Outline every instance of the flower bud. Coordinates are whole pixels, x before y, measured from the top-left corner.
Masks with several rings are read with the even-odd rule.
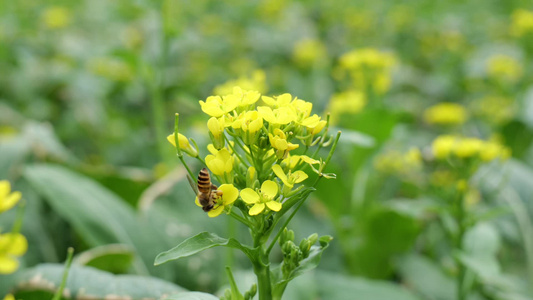
[[[311,244],[308,239],[303,239],[300,244],[299,247],[300,250],[303,256],[303,257],[307,257],[309,253],[311,245]]]
[[[307,239],[308,239],[311,246],[315,244],[316,243],[318,239],[318,234],[316,233],[314,233],[310,235]]]
[[[251,188],[253,189],[257,180],[257,172],[255,168],[256,167],[250,166],[247,171],[246,176],[246,186]]]
[[[213,146],[218,150],[222,149],[223,148],[225,144],[224,137],[224,124],[221,120],[214,117],[213,117],[208,120],[207,125],[209,130],[209,134],[213,143]]]
[[[198,155],[198,151],[190,145],[189,141],[187,137],[179,133],[178,134],[178,141],[180,149],[192,157],[197,157]],[[173,134],[169,134],[171,135],[167,136],[167,140],[175,147],[176,147],[175,139],[175,135]]]

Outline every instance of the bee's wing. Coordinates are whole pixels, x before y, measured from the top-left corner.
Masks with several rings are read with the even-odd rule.
[[[197,183],[190,177],[191,176],[187,174],[187,178],[190,185],[195,195],[199,195],[197,194],[199,193]]]

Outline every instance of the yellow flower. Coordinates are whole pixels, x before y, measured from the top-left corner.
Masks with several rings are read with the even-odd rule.
[[[225,143],[224,138],[224,130],[227,125],[226,125],[224,116],[220,118],[212,117],[210,118],[207,123],[207,127],[208,127],[211,139],[213,142],[213,144],[216,149],[220,149],[224,147]]]
[[[310,116],[312,110],[313,104],[309,102],[299,99],[293,99],[295,100],[290,103],[290,106],[293,110],[297,117],[297,120],[301,122]]]
[[[256,111],[247,111],[239,116],[232,124],[233,129],[240,129],[246,132],[255,133],[260,130],[263,126],[263,119],[260,114]]]
[[[58,29],[66,27],[70,22],[71,17],[68,9],[64,7],[55,6],[46,9],[42,15],[42,20],[46,27],[53,29]]]
[[[216,199],[216,203],[214,207],[208,213],[208,217],[215,217],[220,215],[224,210],[228,206],[232,204],[237,198],[239,194],[238,189],[231,184],[222,184],[217,190],[222,192],[222,195]],[[196,197],[195,202],[197,206],[202,207],[202,206],[199,202],[198,197]]]
[[[239,103],[235,97],[226,97],[214,96],[210,96],[204,101],[199,101],[202,111],[210,116],[219,118],[225,114],[232,111],[236,108]]]
[[[507,159],[510,155],[509,149],[501,145],[494,142],[486,142],[484,146],[480,151],[480,158],[484,161],[490,161],[497,158]]]
[[[0,213],[1,213],[10,209],[21,199],[21,193],[17,191],[11,193],[11,186],[8,180],[1,180],[0,183]]]
[[[245,144],[250,145],[256,142],[259,135],[257,132],[263,128],[263,119],[260,114],[256,111],[248,111],[243,113],[233,122],[232,126],[236,131],[237,134],[241,135]]]
[[[4,298],[4,300],[15,300],[14,296],[11,294],[7,294]]]
[[[305,126],[309,131],[312,135],[315,135],[321,131],[327,124],[328,123],[324,120],[320,120],[322,119],[316,114],[310,117],[309,117],[302,121],[301,125]]]
[[[197,157],[198,153],[196,149],[191,146],[187,137],[179,133],[178,134],[178,141],[180,149],[192,157]],[[167,140],[175,147],[176,147],[175,138],[174,133],[171,134],[167,136]]]
[[[448,157],[451,153],[457,140],[457,137],[449,135],[443,135],[439,136],[433,141],[432,146],[432,150],[435,157],[435,158],[439,159],[443,159]]]
[[[297,42],[294,47],[293,53],[293,57],[297,64],[301,66],[311,66],[316,63],[323,63],[327,55],[327,50],[324,44],[319,41],[321,40],[311,39],[304,39]]]
[[[507,122],[513,119],[515,115],[516,111],[516,106],[513,98],[509,97],[498,96],[494,96],[490,95],[477,100],[473,106],[473,110],[476,115],[483,117],[489,122],[496,124],[502,124]]]
[[[524,9],[518,9],[513,12],[512,17],[512,23],[510,29],[511,34],[518,37],[533,33],[533,11],[529,11]]]
[[[465,108],[461,105],[456,103],[443,102],[435,105],[425,110],[424,115],[424,120],[429,124],[438,124],[443,125],[462,124],[466,121],[467,117],[467,113]]]
[[[226,147],[221,149],[214,155],[206,155],[205,161],[207,166],[213,174],[220,176],[231,172],[233,168],[234,159]]]
[[[290,171],[286,174],[281,167],[281,166],[276,164],[272,168],[272,169],[276,175],[284,184],[286,188],[290,191],[294,185],[303,181],[308,178],[308,175],[304,172],[300,170],[297,171],[293,173],[289,170]]]
[[[258,111],[265,120],[271,124],[276,125],[284,125],[289,123],[295,120],[296,116],[292,109],[288,107],[283,107],[277,108],[273,110],[269,107],[265,106],[259,106],[257,109]]]
[[[10,274],[14,272],[18,269],[19,263],[16,257],[19,257],[26,253],[28,247],[26,238],[22,234],[18,233],[7,233],[3,234],[0,234],[0,274]]]
[[[248,106],[252,105],[258,101],[261,95],[258,91],[244,90],[238,86],[233,87],[233,93],[229,95],[225,96],[228,98],[231,98],[238,103],[238,106]]]
[[[284,107],[288,106],[291,103],[292,99],[292,95],[288,93],[284,93],[284,94],[272,97],[264,96],[262,96],[262,100],[268,105],[273,108],[277,108]]]
[[[282,204],[274,200],[278,193],[278,185],[274,182],[270,180],[266,180],[261,186],[259,193],[250,188],[246,188],[240,191],[240,195],[243,201],[248,204],[253,204],[252,208],[249,211],[249,215],[257,215],[264,211],[266,206],[273,211],[278,211],[282,208]]]
[[[273,135],[269,133],[269,139],[271,146],[277,150],[276,153],[279,159],[280,158],[285,158],[289,151],[293,150],[299,147],[299,145],[290,143],[287,141],[285,133],[281,130],[277,128],[274,131],[274,135]]]
[[[396,61],[393,55],[389,53],[382,52],[375,49],[369,48],[362,49],[354,50],[343,55],[340,59],[340,65],[344,68],[353,70],[362,68],[366,67],[375,68],[389,68],[393,66]]]
[[[477,156],[484,145],[482,140],[480,140],[476,138],[461,138],[456,141],[453,151],[455,155],[461,158],[467,158]]]
[[[495,78],[507,80],[514,81],[518,80],[522,75],[523,71],[521,63],[514,58],[510,56],[502,54],[496,54],[489,58],[488,63],[488,71],[489,75]]]

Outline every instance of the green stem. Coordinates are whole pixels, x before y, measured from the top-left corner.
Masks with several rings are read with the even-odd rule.
[[[268,259],[268,255],[264,251],[263,247],[261,247],[260,251],[260,255],[259,260],[253,263],[253,269],[258,281],[258,290],[259,300],[272,300],[272,292],[270,276],[270,271]],[[267,264],[263,263],[267,260]]]
[[[302,206],[305,201],[305,199],[302,199],[298,205],[293,211],[291,214],[279,230],[267,249],[266,253],[269,254],[270,254],[271,251],[276,242],[279,238],[283,231],[288,225],[296,213]]]
[[[461,253],[463,249],[463,239],[466,229],[464,225],[464,221],[465,213],[463,201],[461,193],[456,202],[457,210],[456,221],[458,225],[458,232],[456,237],[455,246],[457,250]],[[459,259],[456,259],[458,269],[457,284],[457,300],[465,300],[468,293],[464,291],[464,287],[466,274],[466,270],[464,266]]]
[[[65,270],[64,270],[61,284],[59,288],[54,295],[54,296],[52,300],[60,300],[67,281],[69,271],[72,261],[74,250],[72,247],[68,247],[67,259],[65,263]]]

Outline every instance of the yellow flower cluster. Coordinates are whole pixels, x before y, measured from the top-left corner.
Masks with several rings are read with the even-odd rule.
[[[438,137],[433,141],[432,146],[433,155],[437,159],[446,159],[453,156],[462,159],[475,158],[479,158],[484,161],[490,161],[498,158],[505,159],[510,156],[510,150],[507,148],[497,143],[490,141],[485,141],[477,138],[467,137],[462,137],[450,135],[443,135]]]
[[[365,90],[371,87],[375,93],[382,94],[389,90],[391,82],[391,75],[392,69],[396,64],[396,59],[392,54],[380,51],[370,48],[363,48],[365,49],[354,50],[345,54],[340,57],[340,69],[347,71],[353,81],[354,85],[357,89]]]
[[[465,108],[461,105],[456,103],[443,102],[426,109],[423,116],[426,123],[430,124],[447,125],[459,125],[464,123],[467,119],[467,112]]]
[[[533,11],[523,9],[519,9],[514,11],[512,15],[512,22],[510,27],[510,31],[512,35],[519,37],[524,36],[528,34],[533,34]]]
[[[491,95],[477,100],[473,105],[473,112],[478,116],[485,118],[489,122],[495,124],[501,124],[506,122],[510,120],[515,116],[516,110],[516,106],[513,99],[508,97],[500,96],[495,96]]]
[[[27,240],[23,235],[17,232],[0,234],[0,274],[10,274],[16,271],[19,265],[17,258],[23,255],[27,250]],[[11,193],[11,186],[9,182],[3,179],[0,183],[0,213],[7,211],[16,205],[21,198],[21,193],[17,191]]]
[[[314,172],[320,172],[313,165],[322,165],[320,161],[304,155],[297,155],[293,153],[296,149],[309,148],[318,143],[322,136],[318,137],[328,123],[319,116],[312,113],[312,103],[297,98],[287,93],[273,97],[263,96],[257,91],[243,89],[237,86],[229,94],[208,96],[204,101],[199,101],[202,111],[210,117],[207,122],[211,143],[207,146],[209,153],[203,161],[198,155],[198,151],[183,134],[178,134],[177,139],[179,148],[189,155],[198,158],[211,171],[214,179],[222,184],[219,189],[219,195],[212,209],[207,212],[210,217],[216,217],[224,211],[229,212],[235,201],[239,201],[239,206],[247,207],[249,216],[280,211],[285,200],[292,196],[300,188],[296,186],[309,177],[302,169],[308,165]],[[168,136],[169,142],[176,147],[176,136],[172,134]]]
[[[512,57],[507,55],[501,54],[497,54],[490,57],[487,64],[487,71],[489,75],[494,78],[506,81],[514,81],[519,80],[523,73],[523,69],[519,61]]]

